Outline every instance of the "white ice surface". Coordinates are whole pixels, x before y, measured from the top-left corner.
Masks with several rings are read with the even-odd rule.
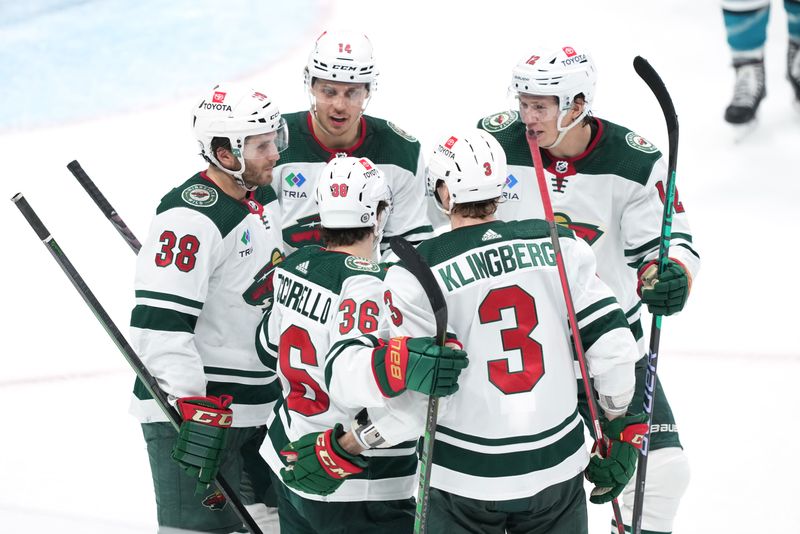
[[[690,215],[703,266],[685,312],[664,320],[659,375],[665,384],[692,466],[692,482],[681,506],[675,533],[800,533],[798,438],[796,394],[800,352],[790,334],[797,316],[798,288],[787,276],[798,262],[796,200],[800,195],[800,115],[790,104],[792,95],[785,79],[786,21],[781,4],[774,5],[767,49],[767,98],[760,109],[758,129],[737,145],[721,117],[733,86],[720,10],[716,2],[555,1],[470,3],[407,0],[400,3],[353,1],[324,4],[312,26],[299,28],[309,46],[292,47],[264,70],[246,71],[250,82],[267,90],[285,112],[306,107],[301,71],[314,34],[329,26],[361,27],[372,37],[381,69],[380,89],[368,108],[371,114],[389,118],[421,139],[425,149],[449,127],[472,126],[479,117],[503,108],[512,65],[537,43],[585,45],[593,51],[600,73],[594,113],[630,127],[666,150],[664,119],[653,97],[631,68],[633,56],[640,53],[658,69],[672,93],[682,123],[677,186]],[[0,211],[3,236],[0,289],[5,304],[0,329],[3,342],[0,405],[4,407],[0,436],[0,533],[134,533],[155,531],[155,509],[146,453],[138,424],[126,413],[133,375],[113,344],[10,201]],[[126,333],[132,301],[133,255],[64,166],[78,158],[133,231],[142,238],[159,197],[203,167],[188,125],[191,98],[156,102],[141,111],[27,129],[0,131],[4,198],[22,191],[121,330]],[[591,533],[606,533],[610,509],[591,506]],[[294,20],[250,20],[249,24],[292,25]],[[206,87],[194,84],[178,94],[197,94]],[[52,91],[77,91],[73,86],[54,86]]]

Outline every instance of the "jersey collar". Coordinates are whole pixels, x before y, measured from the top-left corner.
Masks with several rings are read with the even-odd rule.
[[[363,115],[359,118],[360,122],[360,134],[354,145],[350,147],[339,149],[328,148],[316,135],[313,126],[313,120],[310,110],[307,114],[307,126],[310,134],[319,147],[329,154],[329,159],[333,159],[338,153],[344,153],[351,157],[355,151],[362,146],[365,140],[367,131],[367,124]]]

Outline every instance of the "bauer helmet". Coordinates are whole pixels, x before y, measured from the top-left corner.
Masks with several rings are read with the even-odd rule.
[[[506,155],[499,143],[490,133],[476,129],[469,131],[450,135],[440,141],[436,146],[427,168],[426,178],[428,190],[434,194],[438,207],[447,213],[451,212],[453,205],[492,199],[500,197],[507,178]],[[435,190],[439,180],[445,181],[450,194],[450,206],[443,206]]]
[[[221,84],[214,87],[195,107],[193,113],[193,129],[200,146],[202,156],[221,170],[232,176],[239,185],[249,190],[255,189],[245,185],[242,176],[245,170],[245,159],[255,159],[266,156],[254,152],[250,155],[246,146],[247,137],[275,132],[274,150],[280,153],[288,147],[288,128],[277,107],[266,94],[247,87],[231,84]],[[237,158],[241,165],[239,170],[234,171],[221,166],[211,145],[214,138],[224,138],[230,142],[232,155]]]
[[[524,57],[513,69],[510,91],[516,96],[523,94],[542,96],[555,96],[558,101],[559,114],[557,124],[560,136],[549,148],[553,147],[561,141],[566,132],[578,124],[590,111],[594,96],[597,76],[596,67],[590,55],[582,50],[577,50],[568,45],[561,48],[536,50]],[[573,106],[575,97],[579,94],[583,95],[585,104],[582,113],[569,125],[562,127],[561,122]]]
[[[334,229],[376,227],[375,235],[381,235],[392,208],[392,195],[383,172],[369,159],[352,157],[336,157],[327,164],[322,171],[315,193],[315,199],[318,205],[322,227]],[[381,201],[386,202],[387,208],[382,216],[378,218],[378,209]]]

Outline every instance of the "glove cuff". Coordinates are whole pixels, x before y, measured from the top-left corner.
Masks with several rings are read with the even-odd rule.
[[[380,339],[379,346],[373,352],[373,374],[377,385],[382,395],[387,398],[395,397],[406,390],[406,374],[408,362],[408,351],[407,344],[408,336],[391,338],[387,343]]]
[[[226,428],[231,426],[232,422],[232,411],[229,407],[233,399],[231,395],[221,395],[218,397],[213,396],[201,397],[186,397],[178,399],[176,403],[179,412],[183,420],[217,427]]]
[[[363,472],[363,468],[356,464],[356,461],[365,465],[365,462],[360,458],[347,453],[338,443],[337,438],[343,434],[343,429],[341,424],[337,424],[334,428],[318,434],[315,444],[315,452],[320,461],[320,464],[327,474],[334,479],[343,479],[349,476]]]

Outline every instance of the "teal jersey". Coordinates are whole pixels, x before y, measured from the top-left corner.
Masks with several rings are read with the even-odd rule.
[[[314,196],[320,173],[326,164],[340,152],[348,156],[369,158],[385,175],[393,197],[393,210],[387,222],[381,247],[385,251],[392,236],[402,236],[414,242],[430,237],[432,229],[426,213],[424,163],[421,156],[419,142],[391,122],[366,115],[361,116],[361,135],[355,145],[346,149],[336,150],[325,147],[316,137],[311,126],[310,112],[296,112],[284,115],[288,125],[290,142],[273,172],[274,178],[272,185],[281,203],[283,214],[283,238],[288,251],[310,244],[322,245],[319,235],[319,215]]]
[[[227,394],[233,395],[233,426],[245,427],[265,424],[277,398],[275,373],[262,363],[256,352],[254,334],[264,311],[271,303],[272,270],[283,258],[279,219],[276,214],[277,202],[272,188],[260,188],[243,202],[228,196],[203,173],[199,173],[166,195],[159,205],[137,259],[135,286],[136,305],[130,318],[132,347],[167,394],[175,398]],[[131,410],[142,422],[167,421],[142,384],[137,379]]]

